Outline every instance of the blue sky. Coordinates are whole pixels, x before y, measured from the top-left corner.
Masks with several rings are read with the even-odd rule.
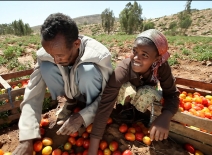
[[[8,23],[7,24],[11,23],[15,20],[22,19],[24,23],[28,23],[30,26],[34,26],[41,25],[49,14],[59,12],[66,14],[74,18],[82,16],[96,14],[100,14],[107,8],[113,11],[115,17],[119,17],[120,12],[124,9],[126,4],[129,2],[133,3],[135,1],[0,1],[0,24]],[[184,10],[187,1],[137,1],[141,6],[143,10],[142,17],[146,17],[147,19],[152,18],[162,17],[162,16],[174,14]],[[191,5],[191,9],[197,9],[201,10],[203,9],[212,8],[212,1],[192,1]]]

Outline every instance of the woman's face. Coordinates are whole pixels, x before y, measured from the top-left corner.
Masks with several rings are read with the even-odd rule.
[[[153,46],[151,46],[147,44],[142,42],[142,40],[136,40],[134,43],[133,49],[131,55],[130,54],[131,64],[133,71],[139,73],[141,75],[145,73],[149,70],[153,63],[157,61],[160,57],[158,54],[157,49]]]
[[[50,41],[41,40],[43,41],[41,42],[43,47],[46,51],[49,54],[53,57],[56,64],[59,64],[63,66],[73,65],[75,61],[78,56],[79,52],[78,51],[80,44],[81,43],[79,39],[75,41],[74,42],[71,48],[67,48],[65,38],[63,35],[59,34],[52,40]]]

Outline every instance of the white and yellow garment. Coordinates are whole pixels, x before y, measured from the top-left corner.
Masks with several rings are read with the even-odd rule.
[[[141,112],[145,112],[150,105],[154,102],[160,102],[162,98],[162,97],[156,89],[156,87],[154,86],[149,86],[147,85],[140,87],[137,91],[135,86],[134,86],[129,82],[126,83],[121,86],[117,99],[117,103],[119,103],[123,105],[127,96],[130,96],[131,100],[130,103],[135,106],[136,109]]]

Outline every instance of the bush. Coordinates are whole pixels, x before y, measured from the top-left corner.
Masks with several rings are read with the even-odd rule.
[[[148,23],[144,23],[143,27],[143,31],[145,31],[149,29],[154,29],[155,28],[155,24],[152,22],[146,22]]]

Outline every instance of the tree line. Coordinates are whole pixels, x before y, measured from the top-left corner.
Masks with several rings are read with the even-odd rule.
[[[9,34],[20,36],[29,35],[34,31],[30,28],[29,24],[25,23],[24,25],[24,23],[20,18],[17,22],[16,20],[9,24],[0,24],[0,35],[4,35]]]
[[[126,33],[127,34],[132,34],[136,32],[137,31],[143,31],[154,28],[155,24],[152,22],[144,22],[144,19],[141,17],[142,13],[142,7],[136,1],[132,4],[131,2],[127,3],[124,9],[120,12],[119,16],[119,20],[121,27],[122,31]],[[185,6],[185,10],[179,13],[178,18],[178,22],[174,22],[170,24],[169,29],[171,29],[171,35],[181,34],[185,35],[186,31],[190,26],[192,22],[191,15],[191,10],[190,8],[192,0],[188,0]],[[108,8],[101,13],[102,24],[103,30],[109,34],[112,30],[113,30],[115,18],[113,11]]]

